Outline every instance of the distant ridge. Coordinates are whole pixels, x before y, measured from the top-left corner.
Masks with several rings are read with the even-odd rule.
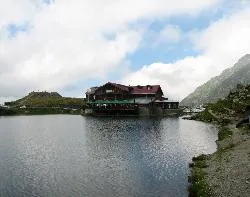
[[[225,70],[218,76],[211,79],[207,82],[201,86],[196,89],[196,90],[181,101],[180,105],[185,106],[195,106],[208,103],[213,103],[219,100],[220,99],[224,98],[229,94],[232,89],[236,88],[238,84],[245,85],[246,85],[250,84],[250,54],[248,54],[239,59],[239,60],[234,66]]]
[[[28,94],[28,97],[62,97],[59,93],[55,92],[49,92],[45,91],[41,92],[33,92],[35,91],[31,92]]]
[[[85,104],[85,102],[83,98],[74,98],[62,97],[59,93],[55,92],[50,92],[45,91],[41,92],[31,92],[26,96],[22,98],[15,101],[9,102],[5,102],[5,105],[12,107],[17,107],[17,108],[22,106],[31,107],[59,107],[63,108],[67,107],[72,108],[82,108]]]

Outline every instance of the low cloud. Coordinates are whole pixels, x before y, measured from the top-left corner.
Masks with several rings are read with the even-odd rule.
[[[153,83],[162,85],[164,90],[171,99],[182,99],[194,90],[197,86],[201,85],[212,77],[220,74],[223,70],[232,66],[241,57],[250,52],[250,8],[249,6],[244,9],[236,12],[230,15],[225,16],[212,24],[207,28],[201,31],[196,30],[191,32],[190,37],[195,49],[200,52],[200,55],[195,57],[185,57],[184,59],[171,63],[166,63],[160,62],[147,65],[135,72],[129,74],[121,81],[127,84],[138,84],[140,83],[149,84]]]
[[[208,1],[192,0],[183,2],[182,0],[123,0],[119,1],[113,0],[80,0],[70,1],[66,0],[52,1],[48,4],[40,0],[9,0],[1,3],[0,10],[0,97],[18,97],[23,95],[32,90],[62,90],[70,85],[75,83],[80,80],[97,79],[105,78],[109,73],[121,68],[118,67],[125,64],[127,56],[135,52],[139,47],[148,23],[159,18],[165,18],[182,14],[192,15],[221,2],[223,0],[212,0]],[[25,24],[28,24],[25,30],[17,28]],[[8,25],[13,25],[15,28],[10,29]]]
[[[212,63],[206,58],[201,56],[199,57],[186,57],[185,59],[172,63],[168,64],[160,63],[155,63],[144,67],[138,71],[133,73],[130,73],[122,82],[126,84],[134,85],[139,84],[160,84],[165,92],[165,96],[169,97],[171,99],[181,99],[182,95],[186,95],[192,91],[194,87],[196,87],[201,83],[199,82],[204,82],[208,79],[208,75],[207,71]]]

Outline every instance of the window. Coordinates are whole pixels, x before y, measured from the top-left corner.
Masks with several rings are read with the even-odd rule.
[[[112,88],[111,90],[106,90],[106,93],[112,93],[113,92]]]

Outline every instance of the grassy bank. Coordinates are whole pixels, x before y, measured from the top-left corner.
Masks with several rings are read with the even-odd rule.
[[[80,109],[63,108],[55,107],[41,107],[37,108],[33,107],[34,108],[21,108],[23,109],[17,108],[12,108],[8,109],[0,108],[0,116],[6,116],[23,115],[38,115],[55,114],[67,114],[78,115],[82,114],[82,110]]]
[[[206,155],[201,155],[197,157],[195,157],[191,160],[194,162],[190,164],[191,170],[191,174],[188,179],[188,180],[191,184],[189,187],[189,197],[207,197],[212,196],[212,190],[205,178],[206,174],[203,169],[207,167],[207,165],[206,161],[208,158],[208,156]]]
[[[55,114],[80,114],[81,112],[81,110],[79,109],[75,110],[64,108],[66,109],[62,108],[53,108],[45,107],[41,107],[39,108],[32,108],[20,109],[16,110],[16,115],[38,115]]]
[[[207,105],[206,111],[200,113],[190,119],[216,124],[218,127],[218,138],[217,142],[218,148],[214,154],[208,155],[203,155],[193,158],[193,162],[190,164],[191,170],[191,174],[189,178],[190,183],[189,192],[189,197],[212,197],[223,196],[232,197],[236,196],[247,197],[250,192],[250,173],[249,169],[250,157],[250,128],[249,124],[241,127],[242,128],[236,128],[237,122],[244,117],[246,107],[250,105],[250,86],[247,86],[240,89],[232,91],[225,99],[221,100],[216,103]]]
[[[17,114],[17,111],[15,110],[6,108],[0,107],[0,116],[4,116],[15,115]]]
[[[189,191],[189,197],[216,197],[223,196],[232,197],[236,196],[247,197],[250,191],[250,186],[249,188],[250,180],[250,174],[248,166],[249,166],[250,160],[249,153],[250,155],[250,127],[247,126],[239,129],[235,128],[231,130],[229,127],[221,128],[218,134],[219,137],[217,142],[218,148],[216,152],[210,155],[202,155],[193,158],[191,165],[190,163],[191,173],[189,179],[190,184]],[[231,132],[231,135],[227,134]]]

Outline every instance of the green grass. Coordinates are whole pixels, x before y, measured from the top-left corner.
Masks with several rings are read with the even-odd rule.
[[[215,112],[218,113],[228,115],[228,110],[224,109],[226,108],[231,109],[232,107],[231,101],[230,103],[229,101],[225,99],[226,100],[220,100],[217,102],[213,104],[211,104],[209,105],[209,109],[210,109]]]
[[[223,119],[219,120],[219,122],[221,125],[225,125],[224,126],[229,124],[230,122],[231,124],[231,120],[227,118],[221,118]]]
[[[226,123],[230,120],[226,118],[227,117],[234,117],[244,113],[245,108],[250,105],[250,97],[247,95],[250,95],[250,85],[243,87],[232,92],[224,99],[219,100],[215,103],[211,103],[207,105],[205,113],[200,115],[202,119],[203,118],[205,120],[211,121],[211,116],[210,118],[206,111],[208,110],[212,110],[213,112],[214,113],[221,116],[221,117],[225,117],[224,123],[225,122]],[[218,121],[221,122],[221,120]]]
[[[206,110],[198,114],[197,117],[198,120],[206,122],[210,122],[217,121],[217,119],[209,113],[207,109]]]
[[[246,96],[250,94],[250,87],[249,85],[245,87],[229,94],[229,96],[224,99],[212,104],[208,104],[206,107],[206,110],[200,113],[194,118],[205,122],[217,122],[220,126],[218,133],[218,141],[221,141],[232,136],[234,132],[227,127],[227,126],[231,121],[232,118],[242,115],[246,107],[250,105],[250,97]],[[193,163],[189,165],[192,167],[191,174],[188,181],[192,183],[189,188],[189,197],[212,197],[213,193],[211,187],[207,184],[206,180],[206,176],[205,169],[207,166],[207,161],[208,155],[202,155],[193,158]],[[230,162],[230,155],[227,151],[235,147],[235,144],[230,143],[227,148],[219,149],[216,153],[216,158],[220,161],[224,159],[226,162]],[[209,113],[210,109],[217,117],[221,117],[217,119]],[[220,166],[216,171],[224,170]],[[250,128],[249,124],[246,130]]]
[[[209,166],[207,165],[206,161],[198,161],[196,162],[195,163],[195,167],[201,168],[205,168]]]
[[[224,160],[227,162],[231,161],[230,160],[230,154],[231,153],[227,152],[236,146],[234,144],[230,144],[229,146],[218,150],[215,155],[216,155],[216,159],[218,162],[222,162]],[[223,168],[221,165],[219,170],[218,168],[218,172],[220,170],[223,170]]]
[[[194,157],[193,156],[192,161],[196,162],[194,161],[202,161],[207,159],[209,157],[207,155],[203,154],[200,155],[196,157]]]
[[[189,187],[189,197],[208,197],[213,195],[211,195],[212,193],[211,189],[209,186],[206,182],[205,177],[206,173],[202,169],[207,167],[206,159],[207,160],[209,156],[204,154],[201,155],[192,158],[193,163],[193,167],[191,171],[191,176],[189,177],[189,181],[191,184]]]
[[[232,130],[228,129],[230,128],[225,127],[221,127],[218,132],[218,141],[221,141],[227,138],[232,136],[233,133]]]
[[[76,110],[74,111],[70,109],[56,108],[44,107],[40,107],[42,108],[33,108],[19,109],[16,111],[18,115],[19,114],[33,115],[37,115],[54,114],[80,114],[81,111],[80,110]]]
[[[40,107],[38,108],[28,108],[22,109],[18,108],[8,109],[4,109],[0,108],[0,116],[17,115],[38,115],[55,114],[74,114],[78,115],[81,114],[81,110],[80,109],[76,110],[60,108],[41,107]]]
[[[39,92],[35,93],[31,93],[28,95],[22,98],[12,102],[6,102],[5,104],[12,107],[18,108],[25,105],[25,106],[30,108],[34,107],[38,108],[39,107],[51,107],[70,108],[85,108],[86,106],[86,101],[82,98],[73,98],[57,96],[47,92]]]
[[[196,157],[193,157],[192,159],[193,163],[192,166],[200,168],[204,168],[208,167],[206,160],[207,160],[208,156],[209,155],[202,154]]]
[[[189,187],[189,197],[208,197],[212,196],[212,191],[211,189],[205,180],[205,177],[206,173],[200,168],[196,167],[194,168],[193,168],[191,176],[189,178],[190,183],[191,181],[191,185]]]
[[[0,107],[0,116],[14,115],[17,113],[16,111],[11,109],[7,109]]]

